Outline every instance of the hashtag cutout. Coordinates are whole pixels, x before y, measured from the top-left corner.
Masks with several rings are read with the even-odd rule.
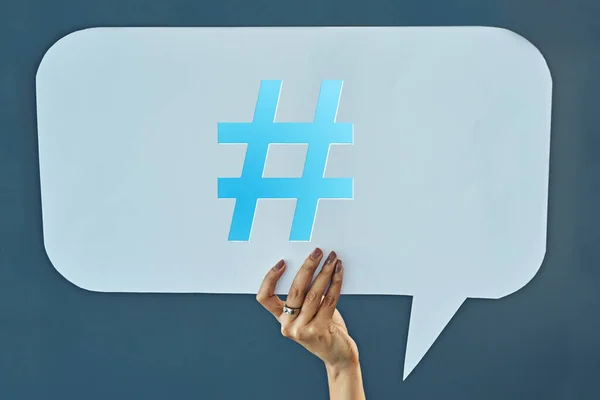
[[[218,144],[247,144],[246,154],[241,176],[237,178],[218,178],[218,198],[231,198],[236,199],[228,241],[249,241],[258,199],[296,199],[296,207],[289,237],[289,241],[310,241],[319,199],[353,199],[353,178],[325,178],[324,173],[331,144],[353,144],[353,123],[335,123],[343,81],[333,80],[323,81],[321,87],[313,122],[307,123],[283,123],[275,122],[275,118],[282,84],[281,80],[262,80],[252,122],[218,123]],[[267,178],[263,177],[269,144],[308,144],[302,178]]]

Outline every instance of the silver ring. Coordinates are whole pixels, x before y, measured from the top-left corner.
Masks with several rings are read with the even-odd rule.
[[[283,311],[285,314],[290,315],[294,315],[302,308],[291,308],[284,304]]]

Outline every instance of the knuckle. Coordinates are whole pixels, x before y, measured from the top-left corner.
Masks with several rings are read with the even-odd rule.
[[[336,296],[335,296],[328,294],[329,295],[325,295],[322,302],[324,306],[331,307],[335,305],[336,301]]]
[[[305,327],[299,328],[294,332],[295,336],[298,340],[305,341],[312,338],[314,335],[314,330],[312,327],[306,326]]]
[[[305,301],[312,302],[317,301],[315,300],[319,297],[317,293],[316,292],[311,290],[306,295]]]
[[[328,325],[328,332],[333,335],[335,335],[337,333],[337,329],[335,325],[332,323]]]
[[[319,330],[314,326],[311,325],[306,328],[306,334],[311,337],[313,337],[317,336]]]
[[[301,341],[307,339],[307,334],[305,330],[303,329],[296,329],[294,332],[294,338]]]
[[[296,299],[300,297],[301,292],[296,285],[292,285],[289,290],[288,297]]]
[[[291,338],[292,336],[292,334],[290,330],[286,325],[282,325],[281,328],[281,332],[282,336],[283,336],[287,338]]]
[[[264,294],[260,293],[259,292],[256,296],[257,303],[258,302],[262,304],[266,299]]]
[[[305,328],[303,340],[307,340],[314,341],[319,341],[319,342],[324,340],[326,330],[324,326],[318,325],[309,325]]]
[[[294,328],[290,329],[290,337],[296,340],[301,340],[304,336],[303,330],[296,327],[292,327]]]

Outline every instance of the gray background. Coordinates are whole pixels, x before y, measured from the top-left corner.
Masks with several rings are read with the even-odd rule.
[[[194,0],[150,1],[116,0],[77,1],[1,0],[0,7],[0,397],[4,399],[162,399],[166,398],[235,399],[327,399],[325,374],[319,360],[280,336],[275,321],[255,303],[253,296],[100,294],[82,291],[60,277],[47,260],[42,244],[34,82],[36,68],[45,51],[59,38],[77,29],[96,26],[380,25],[486,25],[506,27],[528,38],[546,56],[554,81],[548,249],[544,266],[527,288],[499,301],[468,300],[412,375],[402,383],[400,359],[389,354],[403,354],[410,304],[409,297],[356,296],[343,298],[340,309],[360,347],[367,396],[371,399],[593,399],[600,397],[600,385],[594,382],[600,372],[599,308],[600,302],[599,236],[594,205],[600,203],[600,118],[596,94],[600,89],[600,3],[594,0],[392,1],[313,0],[301,1]],[[232,325],[231,309],[238,313]]]

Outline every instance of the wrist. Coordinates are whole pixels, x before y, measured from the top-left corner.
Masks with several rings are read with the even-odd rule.
[[[350,360],[333,364],[329,363],[325,363],[325,365],[328,377],[331,380],[336,380],[341,378],[350,377],[360,376],[361,373],[360,366],[358,359],[354,360]]]
[[[349,362],[333,364],[326,364],[329,391],[331,400],[365,400],[366,398],[362,381],[362,376],[360,366],[358,359]]]

